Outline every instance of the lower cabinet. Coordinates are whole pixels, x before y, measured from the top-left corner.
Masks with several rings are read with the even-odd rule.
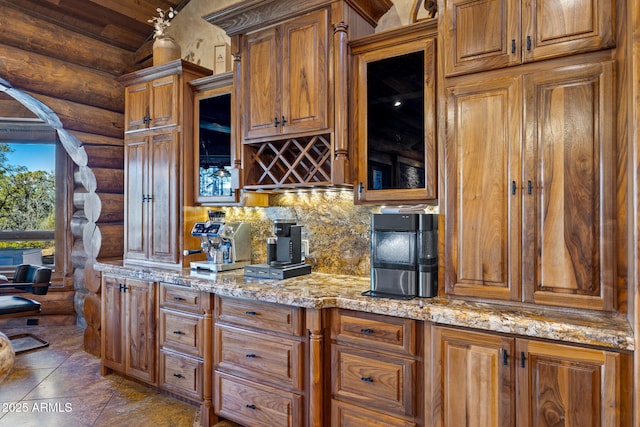
[[[618,426],[631,425],[627,409],[628,381],[631,375],[628,355],[603,350],[516,338],[503,337],[494,334],[441,327],[433,327],[433,426],[516,426],[520,427],[587,426]]]
[[[180,286],[161,283],[159,287],[159,325],[158,329],[159,343],[159,386],[166,390],[196,402],[207,401],[211,403],[211,385],[208,380],[206,388],[204,382],[206,369],[211,370],[211,328],[212,299],[211,295]]]
[[[423,366],[418,344],[420,341],[418,323],[414,320],[342,310],[332,311],[331,325],[331,426],[379,425],[384,426],[412,426],[421,425],[422,407],[419,399],[422,394],[416,391],[423,389],[421,378]]]
[[[294,427],[306,425],[305,396],[305,366],[306,340],[303,329],[302,308],[224,297],[216,297],[215,307],[214,344],[214,407],[217,415],[247,426],[289,426]]]
[[[102,289],[101,360],[103,375],[111,370],[137,379],[151,385],[157,385],[156,358],[156,300],[155,283],[144,281],[104,275],[102,279]]]

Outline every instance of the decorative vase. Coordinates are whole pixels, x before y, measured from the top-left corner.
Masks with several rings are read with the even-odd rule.
[[[160,65],[181,58],[181,49],[177,42],[169,35],[164,35],[156,38],[153,44],[153,65]]]

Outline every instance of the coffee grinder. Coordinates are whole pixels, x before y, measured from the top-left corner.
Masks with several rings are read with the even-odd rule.
[[[246,276],[277,279],[283,279],[308,274],[311,272],[311,266],[303,262],[301,254],[302,246],[302,225],[296,225],[295,220],[289,219],[278,219],[274,221],[274,231],[275,237],[267,238],[267,262],[263,264],[257,264],[248,266],[243,269]]]

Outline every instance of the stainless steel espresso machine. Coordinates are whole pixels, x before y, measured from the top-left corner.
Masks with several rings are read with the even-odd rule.
[[[212,272],[217,272],[243,268],[251,263],[251,247],[250,224],[245,222],[224,223],[224,211],[209,211],[209,220],[205,222],[198,222],[194,224],[191,234],[201,239],[201,249],[184,251],[184,256],[205,252],[208,261],[190,262],[191,270],[208,270]]]
[[[267,262],[263,264],[256,264],[245,267],[244,272],[245,276],[275,279],[283,279],[300,276],[311,273],[311,266],[303,262],[301,253],[302,251],[302,225],[296,225],[295,220],[289,219],[278,219],[274,221],[274,230],[275,238],[271,238],[267,239]]]

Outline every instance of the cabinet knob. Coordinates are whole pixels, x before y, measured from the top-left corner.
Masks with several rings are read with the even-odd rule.
[[[373,383],[375,381],[370,377],[361,377],[361,381],[369,383]]]
[[[276,117],[274,117],[274,127],[278,127],[279,123],[278,118]]]
[[[365,329],[361,329],[361,331],[359,332],[366,334],[373,334],[375,330],[367,328]]]
[[[254,354],[246,354],[245,357],[250,358],[256,358],[256,355]]]
[[[282,119],[281,122],[283,128],[285,126],[287,122],[284,115],[280,118]]]
[[[145,115],[143,119],[143,123],[148,124],[151,122],[151,119],[149,115]]]
[[[511,53],[514,54],[516,53],[516,43],[515,39],[512,39],[511,42]]]
[[[257,313],[253,311],[246,311],[245,313],[246,315],[255,316]]]
[[[531,51],[532,47],[532,41],[531,36],[527,36],[526,44],[527,46],[527,50],[530,51]]]
[[[179,330],[175,331],[173,331],[173,334],[180,335],[184,335],[184,332],[183,332]]]
[[[185,377],[180,374],[173,374],[174,378],[175,377],[180,379]]]
[[[185,299],[181,297],[176,297],[178,296],[172,298],[176,301],[184,301]],[[200,250],[199,252],[201,252]]]
[[[256,406],[252,404],[246,404],[245,407],[249,409],[255,410],[256,408]]]

